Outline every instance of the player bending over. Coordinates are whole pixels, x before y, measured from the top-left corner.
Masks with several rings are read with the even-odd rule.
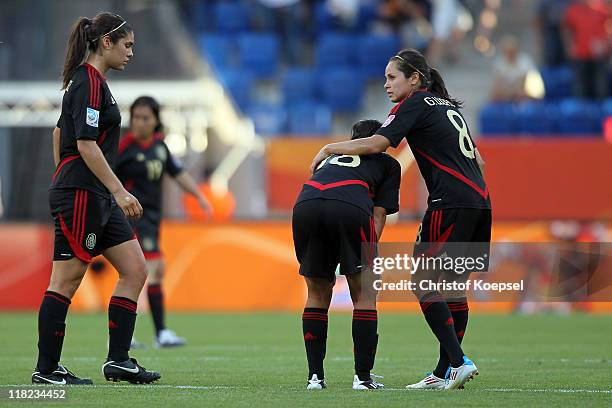
[[[310,180],[305,183],[294,207],[292,223],[295,249],[300,266],[300,274],[304,276],[308,289],[308,296],[302,317],[304,339],[309,369],[307,389],[322,389],[326,387],[323,363],[326,352],[328,314],[335,278],[336,266],[340,264],[340,274],[346,275],[354,308],[352,325],[355,365],[353,389],[381,389],[383,385],[373,380],[371,376],[378,341],[377,326],[376,293],[373,287],[374,276],[362,261],[362,244],[372,243],[363,248],[373,248],[383,232],[387,214],[396,213],[399,209],[399,191],[401,172],[399,163],[385,152],[369,155],[331,155],[324,160],[314,173]],[[373,120],[362,120],[352,127],[352,140],[372,136],[381,126],[380,122]]]

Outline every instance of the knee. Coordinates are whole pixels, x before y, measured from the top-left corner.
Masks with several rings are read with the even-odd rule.
[[[316,290],[309,290],[308,295],[307,304],[313,307],[325,308],[329,308],[331,301],[333,291],[333,287],[329,286],[331,287],[319,288]]]
[[[427,299],[434,296],[435,292],[421,290],[417,288],[413,289],[412,292],[419,302],[423,302],[423,300]]]
[[[372,310],[376,309],[377,295],[377,291],[361,291],[358,293],[351,293],[351,297],[353,305],[355,309],[365,309]]]
[[[332,292],[332,290],[322,289],[324,290],[314,291],[310,291],[308,292],[308,296],[309,300],[314,301],[318,302],[316,303],[326,304],[331,302]]]
[[[164,274],[164,269],[165,265],[164,265],[163,261],[158,261],[158,262],[150,271],[149,276],[149,280],[152,282],[161,282],[163,278]]]
[[[64,277],[59,279],[57,278],[51,279],[48,290],[59,293],[64,296],[70,299],[74,296],[81,282],[83,277],[81,275],[80,277],[66,278]]]
[[[125,270],[121,272],[121,277],[122,279],[130,281],[133,286],[143,287],[147,278],[146,263],[144,256],[133,263]]]

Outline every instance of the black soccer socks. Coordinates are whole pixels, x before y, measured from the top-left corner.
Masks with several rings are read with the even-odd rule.
[[[325,379],[324,374],[323,363],[326,352],[326,346],[328,323],[328,313],[327,309],[315,308],[305,308],[302,317],[303,334],[309,369],[309,373],[308,378],[312,378],[312,374],[317,374],[319,379]]]
[[[420,299],[420,305],[425,318],[432,331],[449,357],[452,367],[460,367],[463,363],[463,352],[457,338],[455,331],[453,318],[445,300],[439,292],[431,292]]]
[[[37,365],[37,371],[43,374],[51,374],[57,367],[60,359],[65,333],[65,320],[71,300],[60,294],[52,291],[45,291],[39,311],[38,320],[38,328],[39,336],[38,347],[39,351]]]
[[[159,335],[160,331],[165,329],[164,316],[163,294],[161,284],[148,284],[147,292],[150,309],[155,327],[156,335],[157,337]]]
[[[130,346],[134,330],[136,318],[137,303],[127,298],[123,297],[113,296],[110,301],[108,312],[109,320],[108,324],[109,330],[109,348],[108,359],[120,362],[129,359],[129,354]]]
[[[355,309],[353,312],[352,329],[352,333],[354,349],[355,367],[355,373],[361,381],[366,381],[371,380],[370,373],[374,365],[378,340],[377,327],[378,319],[376,310],[361,310]]]
[[[461,344],[467,327],[469,310],[467,298],[460,298],[447,302],[447,303],[453,319],[455,331],[459,344]],[[450,365],[450,361],[444,349],[441,344],[440,349],[440,355],[438,363],[433,372],[433,374],[440,378],[444,378],[447,370]]]

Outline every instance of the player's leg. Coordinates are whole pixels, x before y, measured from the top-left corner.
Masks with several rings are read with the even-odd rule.
[[[420,281],[431,281],[435,282],[439,281],[440,271],[429,267],[417,270],[413,277],[416,286],[413,292],[417,298],[424,316],[430,328],[438,340],[442,348],[449,357],[452,367],[458,367],[462,365],[464,355],[455,332],[453,318],[443,295],[438,290],[427,290],[421,289]],[[415,255],[423,253],[431,259],[436,257],[444,252],[444,246],[453,232],[456,226],[452,218],[447,215],[452,210],[438,210],[434,211],[427,211],[423,220],[420,237],[417,238],[417,244],[415,248]],[[431,379],[425,378],[421,382],[409,385],[408,388],[440,388],[441,384],[437,380],[445,378],[439,373]],[[433,382],[428,385],[423,382]]]
[[[111,207],[110,216],[104,228],[101,246],[104,250],[103,254],[118,272],[119,278],[109,304],[108,314],[109,320],[109,349],[107,360],[103,365],[103,372],[106,380],[120,381],[124,380],[134,383],[149,383],[155,381],[161,377],[159,373],[153,371],[149,371],[138,365],[135,359],[129,357],[130,344],[132,339],[136,320],[137,301],[146,279],[146,265],[142,249],[135,237],[132,229],[118,207]]]
[[[186,345],[186,340],[180,337],[173,331],[167,328],[165,324],[165,310],[163,286],[163,280],[165,268],[165,262],[158,249],[157,256],[152,257],[145,254],[147,274],[147,295],[155,330],[155,347],[176,347]]]
[[[309,371],[307,389],[320,389],[325,388],[324,360],[326,355],[326,347],[328,327],[328,311],[332,296],[334,281],[327,278],[305,277],[308,290],[308,294],[302,317],[302,330],[307,357]]]
[[[335,279],[335,269],[338,262],[338,250],[336,236],[337,232],[326,229],[325,220],[325,200],[309,200],[295,206],[292,221],[294,244],[297,258],[300,265],[300,274],[305,277],[308,291],[308,295],[302,317],[302,330],[309,369],[307,389],[322,389],[326,387],[323,362],[325,358],[328,324],[328,311]]]
[[[136,232],[146,260],[147,282],[147,296],[149,303],[151,316],[153,321],[155,333],[155,347],[165,347],[180,346],[185,344],[185,340],[179,337],[172,331],[167,329],[165,325],[165,315],[163,285],[164,263],[159,246],[160,215],[155,211],[149,211],[145,210],[143,217],[135,221],[133,225]]]
[[[340,272],[346,276],[354,308],[352,322],[352,336],[353,342],[355,375],[353,381],[353,389],[383,389],[384,385],[372,379],[371,371],[374,366],[378,340],[378,317],[376,305],[377,292],[374,287],[374,282],[377,277],[370,268],[371,260],[376,252],[376,234],[372,219],[356,207],[343,209],[345,214],[342,225],[341,263]]]
[[[455,226],[447,241],[453,246],[447,250],[450,257],[470,257],[474,259],[483,256],[488,259],[491,224],[490,210],[466,209],[446,210]],[[466,333],[469,316],[469,308],[467,296],[464,290],[446,291],[444,295],[452,317],[457,340],[461,344]],[[440,346],[440,357],[433,374],[439,377],[443,372],[445,377],[455,377],[455,381],[449,381],[451,386],[463,387],[463,384],[457,385],[456,374],[451,367],[450,359],[444,348]],[[454,271],[445,271],[439,279],[449,282],[465,283],[469,278],[471,271],[462,271],[458,273]],[[474,367],[469,366],[466,371],[473,371],[475,376],[478,372]],[[470,377],[465,380],[469,381]]]
[[[91,229],[96,223],[87,222],[99,215],[91,192],[76,190],[50,191],[49,201],[55,225],[54,257],[50,282],[40,306],[38,318],[38,356],[36,368],[32,376],[32,383],[69,384],[92,384],[91,380],[79,378],[59,363],[63,346],[66,329],[65,321],[71,300],[79,286],[86,271],[94,248],[88,248],[85,232],[96,233]]]
[[[65,321],[71,300],[75,293],[87,269],[87,264],[76,257],[70,260],[53,262],[52,273],[49,286],[43,297],[38,314],[38,357],[35,371],[32,376],[32,382],[37,383],[66,384],[91,384],[91,380],[85,379],[80,379],[59,364],[66,330]]]

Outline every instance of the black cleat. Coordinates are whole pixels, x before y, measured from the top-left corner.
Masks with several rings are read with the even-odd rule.
[[[88,378],[80,378],[72,372],[62,365],[58,365],[55,371],[50,374],[45,374],[35,371],[32,375],[32,384],[68,385],[89,385],[93,384],[92,380]]]
[[[120,363],[118,361],[108,360],[103,364],[102,369],[103,374],[106,380],[115,382],[122,381],[127,381],[134,384],[146,384],[151,383],[161,378],[160,373],[153,371],[148,371],[137,363],[136,359],[131,358]]]

